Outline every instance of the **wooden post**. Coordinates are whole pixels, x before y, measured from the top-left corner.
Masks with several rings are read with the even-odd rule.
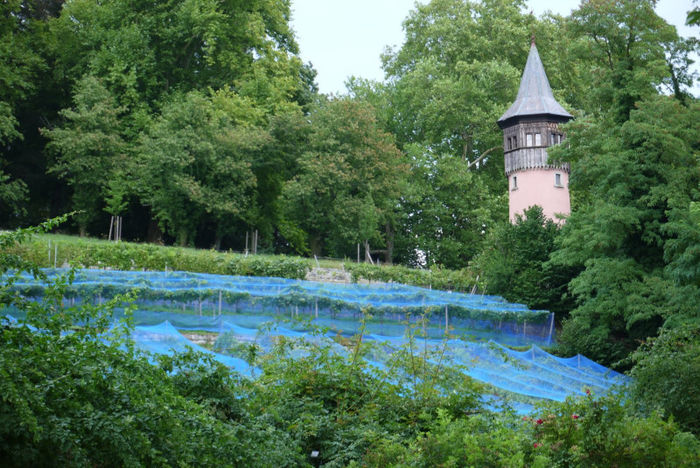
[[[548,344],[551,343],[552,336],[553,332],[554,322],[554,313],[551,313],[551,317],[549,334],[548,339]]]
[[[358,243],[357,246],[357,263],[360,263],[360,243]]]
[[[318,318],[318,301],[316,297],[315,302],[315,317]]]
[[[57,266],[57,260],[58,244],[55,244],[54,257],[54,268],[58,267]]]
[[[246,257],[248,253],[248,247],[249,233],[250,232],[246,231],[245,249],[245,253]]]
[[[223,291],[219,290],[218,311],[218,315],[221,315],[222,307],[222,292]]]
[[[48,264],[50,267],[51,261],[51,241],[49,238],[48,243]]]
[[[110,241],[112,240],[112,236],[114,220],[114,216],[111,216],[110,219],[110,224],[108,237],[108,241]]]
[[[447,335],[448,331],[448,307],[449,306],[445,305],[445,332]]]

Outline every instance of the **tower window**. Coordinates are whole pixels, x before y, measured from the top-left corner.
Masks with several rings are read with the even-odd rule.
[[[526,136],[526,146],[530,147],[531,146],[533,145],[533,134],[529,133],[527,133]]]
[[[516,190],[518,189],[517,182],[517,176],[512,176],[512,186],[511,190]]]
[[[507,139],[507,148],[505,149],[511,150],[512,148],[512,139],[513,138],[509,137]]]
[[[513,149],[517,148],[517,136],[514,136],[513,139]]]
[[[540,133],[536,133],[535,136],[535,146],[541,146],[542,144],[541,134]]]
[[[557,142],[557,135],[553,133],[551,133],[550,136],[550,145],[555,145]]]
[[[555,184],[554,182],[555,187],[563,187],[563,186],[561,182],[561,174],[559,173],[555,173]]]

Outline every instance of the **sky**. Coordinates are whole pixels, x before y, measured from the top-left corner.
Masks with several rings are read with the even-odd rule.
[[[318,73],[316,80],[322,93],[344,93],[345,82],[350,75],[379,81],[384,79],[380,56],[387,46],[399,48],[403,41],[402,23],[414,6],[416,0],[292,0],[292,26],[296,33],[302,60],[311,63]],[[678,28],[680,35],[686,37],[700,35],[700,27],[685,27],[686,12],[692,8],[692,0],[660,0],[657,5],[656,13]],[[528,8],[538,16],[548,10],[566,16],[579,5],[579,0],[528,0]],[[695,85],[694,94],[699,95],[699,87]],[[429,0],[422,0],[417,3],[426,4]]]

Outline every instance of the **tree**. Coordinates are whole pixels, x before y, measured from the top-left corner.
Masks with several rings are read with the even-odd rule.
[[[554,267],[547,263],[550,255],[555,249],[555,241],[559,233],[558,224],[544,216],[541,207],[533,206],[525,211],[523,216],[516,215],[516,223],[505,222],[498,225],[492,232],[475,264],[481,271],[489,294],[501,295],[510,301],[526,304],[529,308],[537,310],[549,310],[557,314],[559,319],[573,308],[569,300],[564,299],[568,282],[574,276],[573,272]]]
[[[90,76],[98,80],[114,99],[114,105],[120,110],[119,123],[127,157],[107,181],[109,211],[127,210],[152,216],[152,199],[143,201],[134,184],[140,177],[139,170],[144,166],[134,158],[140,150],[141,135],[151,133],[150,126],[159,120],[156,116],[172,111],[174,101],[193,91],[203,93],[232,92],[254,107],[254,125],[271,130],[274,116],[299,114],[299,106],[307,106],[316,92],[313,69],[297,57],[297,46],[289,24],[290,6],[287,0],[240,2],[216,2],[175,0],[148,5],[124,1],[99,2],[90,0],[67,3],[56,20],[50,22],[54,39],[55,73],[70,88]],[[193,216],[188,236],[192,242],[195,235],[205,231],[204,239],[214,230],[215,245],[246,217],[246,223],[262,228],[266,237],[271,238],[276,215],[275,202],[283,184],[273,169],[279,161],[267,154],[281,155],[269,139],[264,139],[268,152],[261,152],[251,161],[255,177],[260,182],[255,211],[249,206],[238,211],[248,211],[245,216],[226,217],[216,210],[227,202],[210,197],[211,205],[205,208],[206,216]],[[257,135],[249,135],[252,147],[261,148],[262,143]],[[234,137],[239,139],[236,145],[245,145],[246,138],[242,133]],[[63,121],[48,125],[57,130],[63,129]],[[97,171],[87,177],[106,177],[103,171]],[[73,129],[77,139],[80,128]],[[238,126],[240,132],[246,131],[244,126]],[[225,210],[229,214],[234,210],[230,207]],[[225,176],[226,169],[218,172]]]
[[[80,210],[77,219],[81,235],[85,235],[89,223],[98,216],[109,200],[112,200],[110,214],[119,216],[122,206],[120,200],[114,200],[114,195],[122,191],[118,188],[121,178],[118,173],[124,169],[128,159],[124,130],[121,119],[126,109],[117,105],[114,97],[96,77],[86,76],[77,84],[73,98],[75,109],[63,109],[60,114],[65,120],[64,126],[43,130],[43,135],[49,139],[48,150],[55,154],[56,159],[49,170],[66,181],[73,190],[72,198],[74,210]]]
[[[585,2],[571,14],[572,35],[587,38],[588,46],[579,48],[578,57],[592,64],[587,71],[587,82],[594,85],[589,87],[590,98],[585,108],[590,112],[607,113],[618,123],[626,121],[636,102],[657,94],[657,87],[666,84],[680,98],[685,94],[684,88],[692,84],[692,79],[688,74],[689,52],[698,45],[695,40],[681,40],[674,28],[657,15],[654,10],[656,1],[650,0],[630,0],[622,2],[596,1]]]
[[[18,104],[35,92],[36,85],[35,80],[36,74],[46,66],[45,62],[33,47],[33,42],[39,42],[35,23],[28,18],[25,11],[26,3],[19,0],[4,1],[0,6],[0,179],[0,209],[7,218],[17,218],[23,214],[28,191],[26,183],[4,172],[5,167],[8,163],[7,154],[13,145],[22,140],[23,136],[20,130],[16,112]]]
[[[397,136],[397,145],[409,153],[413,186],[406,189],[397,214],[397,249],[401,260],[416,264],[421,253],[427,254],[428,262],[455,268],[464,267],[480,249],[481,243],[496,220],[506,220],[506,180],[503,174],[502,134],[496,122],[516,96],[521,71],[525,62],[531,29],[536,23],[533,17],[523,14],[524,3],[520,1],[493,0],[484,2],[437,0],[417,7],[404,22],[406,40],[399,50],[387,52],[383,58],[388,83],[383,91],[390,114],[386,119]],[[354,92],[374,96],[367,88],[355,85]]]
[[[301,61],[295,56],[297,48],[289,23],[290,7],[286,0],[239,2],[216,2],[171,0],[154,4],[141,4],[119,0],[105,3],[91,0],[66,4],[59,19],[53,23],[54,32],[59,37],[57,65],[61,71],[76,80],[88,72],[104,80],[105,84],[118,98],[119,104],[128,108],[157,107],[163,96],[176,91],[185,93],[193,89],[204,90],[210,87],[216,89],[236,84],[247,77],[251,78],[257,66],[270,77],[285,75],[291,93],[299,88]]]
[[[423,254],[427,265],[438,265],[450,268],[464,268],[480,250],[486,233],[495,224],[496,220],[506,218],[507,212],[504,193],[499,196],[491,193],[482,177],[467,166],[463,160],[449,156],[432,154],[419,145],[408,145],[407,150],[411,163],[409,182],[403,191],[400,201],[399,233],[397,243],[401,260],[414,265],[421,265]]]
[[[560,341],[566,352],[582,352],[594,359],[613,364],[635,349],[641,341],[657,335],[662,325],[672,326],[682,317],[696,316],[700,292],[698,280],[698,244],[700,225],[693,220],[692,209],[700,198],[700,166],[695,147],[698,140],[698,105],[693,103],[686,107],[672,97],[657,96],[639,103],[630,114],[630,120],[620,127],[610,126],[603,121],[585,120],[570,124],[567,130],[570,144],[553,151],[555,156],[572,162],[571,190],[575,194],[582,189],[588,194],[587,202],[574,211],[563,228],[551,261],[552,265],[584,268],[568,285],[577,305],[564,325]],[[596,142],[594,152],[587,142]]]
[[[284,186],[283,197],[285,219],[304,232],[307,244],[312,252],[320,255],[323,251],[337,256],[352,255],[354,251],[353,246],[358,243],[382,242],[382,230],[398,197],[399,184],[405,173],[405,166],[391,136],[382,130],[376,120],[373,108],[367,104],[346,98],[339,98],[320,102],[310,115],[311,129],[307,151],[299,158],[299,173]]]
[[[700,378],[700,324],[697,319],[672,328],[664,328],[659,336],[645,343],[630,356],[635,365],[631,375],[635,378],[633,393],[635,400],[645,406],[644,410],[650,407],[660,407],[686,430],[690,430],[696,434],[700,433],[700,394],[697,388],[697,382]]]
[[[138,152],[138,181],[137,191],[142,201],[151,208],[162,228],[176,237],[179,245],[187,245],[192,242],[198,225],[208,216],[215,222],[218,239],[229,233],[236,222],[249,220],[254,207],[253,196],[256,180],[251,168],[251,162],[256,151],[268,142],[269,136],[266,131],[258,126],[264,114],[251,101],[232,92],[218,91],[209,96],[194,91],[176,98],[164,108],[163,113],[143,136]]]
[[[505,110],[515,94],[521,67],[527,54],[527,18],[520,11],[522,1],[492,1],[481,4],[451,0],[439,0],[417,7],[405,22],[406,41],[399,51],[384,55],[384,68],[392,86],[392,105],[397,109],[394,113],[399,143],[422,143],[436,153],[450,154],[470,163],[491,147],[500,145],[501,137],[496,121]],[[482,166],[495,166],[500,169],[499,161],[483,161]]]

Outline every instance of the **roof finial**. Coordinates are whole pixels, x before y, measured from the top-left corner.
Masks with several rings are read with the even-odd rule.
[[[536,36],[535,38],[535,33],[533,32],[531,36],[531,46],[534,46],[535,44]]]

